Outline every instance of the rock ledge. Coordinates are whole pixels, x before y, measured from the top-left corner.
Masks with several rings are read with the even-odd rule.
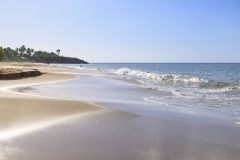
[[[22,69],[10,68],[3,68],[1,69],[0,70],[0,80],[11,80],[24,78],[31,77],[39,76],[43,74],[44,73],[42,73],[36,69],[30,69],[26,70]]]

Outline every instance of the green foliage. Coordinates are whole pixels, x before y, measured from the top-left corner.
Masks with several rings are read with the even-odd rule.
[[[1,46],[0,49],[0,61],[2,61],[5,53],[4,52],[3,48]]]
[[[60,54],[60,49],[57,49],[56,51],[59,56]]]
[[[10,47],[4,48],[0,47],[0,60],[7,61],[15,61],[22,62],[20,61],[26,62],[30,62],[49,63],[70,63],[74,64],[87,63],[87,62],[77,58],[73,58],[69,57],[59,56],[60,50],[60,49],[57,50],[57,54],[53,52],[39,51],[34,51],[34,49],[28,48],[27,49],[24,45],[19,48],[14,49],[16,50],[9,48]]]
[[[22,55],[26,50],[26,47],[24,45],[20,47],[19,50]]]
[[[31,49],[29,48],[28,47],[26,51],[29,56],[31,56]]]

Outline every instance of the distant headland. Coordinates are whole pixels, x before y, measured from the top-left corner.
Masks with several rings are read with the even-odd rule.
[[[60,53],[60,49],[57,49],[56,52],[52,52],[42,51],[41,50],[35,51],[34,49],[30,48],[26,48],[25,45],[24,45],[19,48],[13,49],[9,47],[4,48],[0,46],[0,61],[11,62],[27,62],[46,63],[56,63],[75,64],[87,64],[88,62],[78,58],[61,56]]]

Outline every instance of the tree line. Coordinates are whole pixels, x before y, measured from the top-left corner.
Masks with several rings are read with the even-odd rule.
[[[13,61],[18,62],[28,62],[47,63],[62,63],[77,64],[88,63],[85,61],[77,58],[61,56],[60,53],[60,49],[57,49],[56,52],[52,52],[42,51],[41,50],[35,51],[34,49],[30,48],[26,48],[25,45],[23,45],[19,48],[13,49],[9,47],[4,48],[0,46],[0,61],[11,62]]]

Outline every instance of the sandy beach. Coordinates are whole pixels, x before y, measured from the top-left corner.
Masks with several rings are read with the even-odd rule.
[[[7,160],[77,160],[81,159],[88,160],[128,160],[132,159],[175,160],[237,160],[240,155],[240,130],[238,125],[226,125],[219,123],[199,123],[193,119],[185,119],[185,121],[177,121],[173,119],[149,117],[96,106],[91,103],[72,100],[57,99],[20,94],[7,91],[7,87],[12,87],[22,85],[54,82],[75,79],[76,75],[66,73],[78,70],[61,66],[40,64],[25,64],[5,63],[4,66],[19,67],[37,69],[45,74],[25,79],[0,81],[0,151],[0,160]]]
[[[27,0],[23,1],[15,0],[2,0],[1,4],[0,17],[1,21],[0,32],[0,160],[240,160],[240,22],[240,1],[218,0],[155,0],[151,1],[127,0],[57,0]]]
[[[0,121],[0,141],[8,140],[10,138],[14,138],[26,132],[30,132],[39,128],[36,125],[43,122],[47,124],[49,122],[59,121],[62,119],[76,115],[80,113],[91,111],[97,111],[101,109],[89,104],[84,102],[64,100],[60,100],[52,99],[47,97],[45,98],[33,96],[26,96],[24,95],[6,91],[7,88],[21,85],[34,84],[54,82],[68,80],[76,78],[74,75],[70,74],[62,73],[58,73],[61,71],[67,71],[68,68],[52,66],[47,66],[43,64],[13,63],[4,63],[0,65],[5,67],[20,68],[32,68],[40,70],[43,74],[42,76],[27,78],[16,80],[2,80],[0,83],[1,90],[0,93],[0,110],[1,114]],[[32,130],[30,126],[34,126]]]

